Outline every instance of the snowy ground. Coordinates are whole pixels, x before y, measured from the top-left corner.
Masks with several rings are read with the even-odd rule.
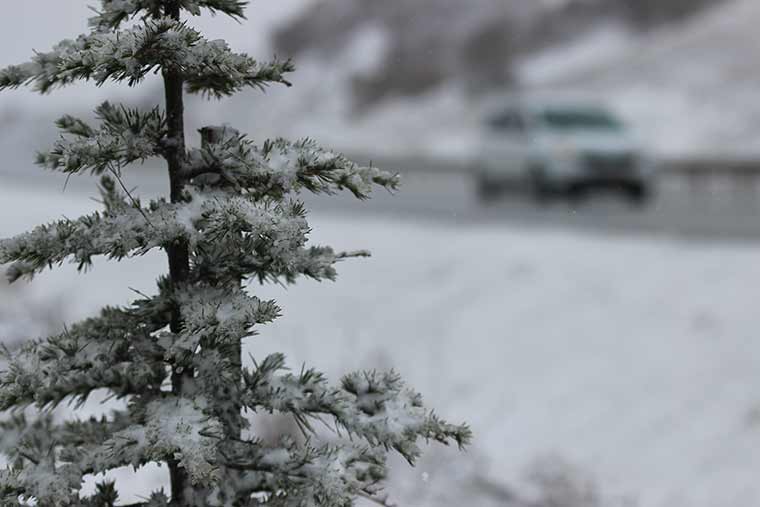
[[[568,461],[595,483],[605,500],[598,505],[723,507],[759,505],[760,385],[757,381],[760,347],[757,337],[756,287],[760,286],[760,245],[677,241],[660,238],[630,239],[556,230],[368,218],[346,218],[335,213],[312,216],[315,240],[347,249],[371,248],[374,258],[344,264],[337,284],[302,283],[290,288],[268,287],[255,289],[261,296],[278,298],[285,317],[262,331],[247,347],[256,357],[278,349],[287,353],[294,368],[304,362],[326,371],[333,378],[354,368],[395,367],[447,418],[471,422],[476,442],[464,457],[437,449],[412,473],[400,462],[392,485],[401,506],[506,505],[510,494],[528,498],[531,488],[525,471]],[[68,319],[84,317],[103,304],[126,302],[132,295],[128,287],[150,292],[155,276],[165,268],[163,258],[153,255],[119,264],[100,263],[92,272],[77,277],[70,265],[43,275],[19,293],[0,292],[4,307],[17,296],[32,302],[62,294]],[[5,236],[61,214],[75,216],[95,205],[76,193],[36,192],[6,184],[0,190],[0,230]],[[165,473],[151,469],[141,474],[139,495],[161,483]]]

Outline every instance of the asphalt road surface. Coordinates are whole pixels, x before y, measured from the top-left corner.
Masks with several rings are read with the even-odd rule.
[[[509,191],[496,200],[485,203],[478,199],[474,179],[468,173],[448,171],[439,173],[417,170],[402,173],[402,189],[392,195],[380,188],[369,201],[358,201],[350,195],[305,197],[308,207],[316,212],[356,216],[383,216],[412,220],[435,220],[465,224],[502,224],[582,230],[616,234],[657,234],[713,238],[760,239],[760,189],[734,184],[729,181],[718,182],[697,192],[678,178],[662,179],[656,183],[655,195],[649,203],[639,206],[627,201],[624,196],[612,194],[594,194],[581,201],[557,199],[547,203],[536,203],[527,192]],[[65,176],[31,168],[22,175],[0,171],[0,186],[5,182],[18,191],[43,191],[62,192],[80,194],[85,198],[97,195],[93,180],[86,176],[74,176],[67,183]],[[139,167],[125,171],[124,182],[144,198],[165,194],[167,189],[165,170]],[[404,167],[403,162],[395,167]]]
[[[474,179],[468,174],[412,172],[403,176],[403,185],[398,193],[392,195],[384,191],[377,192],[370,201],[358,202],[346,196],[334,198],[315,197],[307,199],[311,208],[319,211],[361,213],[393,216],[412,219],[421,218],[467,223],[514,224],[529,226],[559,228],[573,228],[623,234],[639,233],[718,238],[749,239],[760,238],[760,192],[755,188],[737,187],[729,182],[719,182],[695,192],[687,183],[676,178],[663,179],[655,183],[654,195],[648,203],[641,205],[634,204],[622,195],[611,193],[592,194],[581,200],[557,198],[545,203],[538,203],[527,192],[516,189],[505,193],[495,200],[484,203],[478,198]]]

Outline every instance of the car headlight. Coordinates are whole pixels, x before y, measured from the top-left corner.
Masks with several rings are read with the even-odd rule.
[[[569,143],[561,143],[554,146],[552,150],[553,156],[557,159],[564,162],[572,162],[578,159],[578,150],[573,144]]]
[[[565,175],[574,174],[578,172],[580,168],[581,153],[573,144],[567,143],[559,143],[551,147],[550,155],[551,159],[550,163],[551,169],[558,175]]]

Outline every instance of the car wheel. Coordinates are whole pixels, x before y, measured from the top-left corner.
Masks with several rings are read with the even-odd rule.
[[[527,178],[531,195],[536,202],[543,204],[549,200],[551,196],[551,189],[546,179],[545,172],[541,167],[534,167],[528,170],[528,176]]]
[[[566,190],[567,198],[572,202],[577,204],[581,203],[587,199],[591,190],[588,186],[581,183],[569,184]]]
[[[639,206],[643,206],[649,201],[651,197],[651,193],[650,189],[646,184],[642,183],[636,183],[629,185],[626,189],[626,193],[629,200],[633,203]]]
[[[491,202],[498,198],[500,194],[500,186],[495,182],[483,175],[478,175],[476,183],[476,190],[479,200],[483,202]]]

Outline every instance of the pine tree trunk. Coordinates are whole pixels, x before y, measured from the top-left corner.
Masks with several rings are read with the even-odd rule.
[[[170,200],[174,203],[183,201],[182,195],[185,184],[182,168],[185,151],[184,129],[183,78],[179,70],[165,69],[163,73],[165,92],[168,138],[166,154],[170,184]],[[189,277],[189,249],[186,242],[179,242],[167,248],[171,286],[173,290],[186,283]],[[190,485],[186,469],[179,467],[178,460],[170,460],[168,464],[170,473],[171,504],[175,507],[184,507],[188,505],[185,496]],[[172,390],[175,395],[181,395],[185,379],[194,377],[191,368],[172,372]],[[166,16],[180,20],[180,4],[178,0],[165,0],[164,7]],[[180,309],[176,303],[172,313],[170,328],[173,333],[180,333],[182,325]]]

